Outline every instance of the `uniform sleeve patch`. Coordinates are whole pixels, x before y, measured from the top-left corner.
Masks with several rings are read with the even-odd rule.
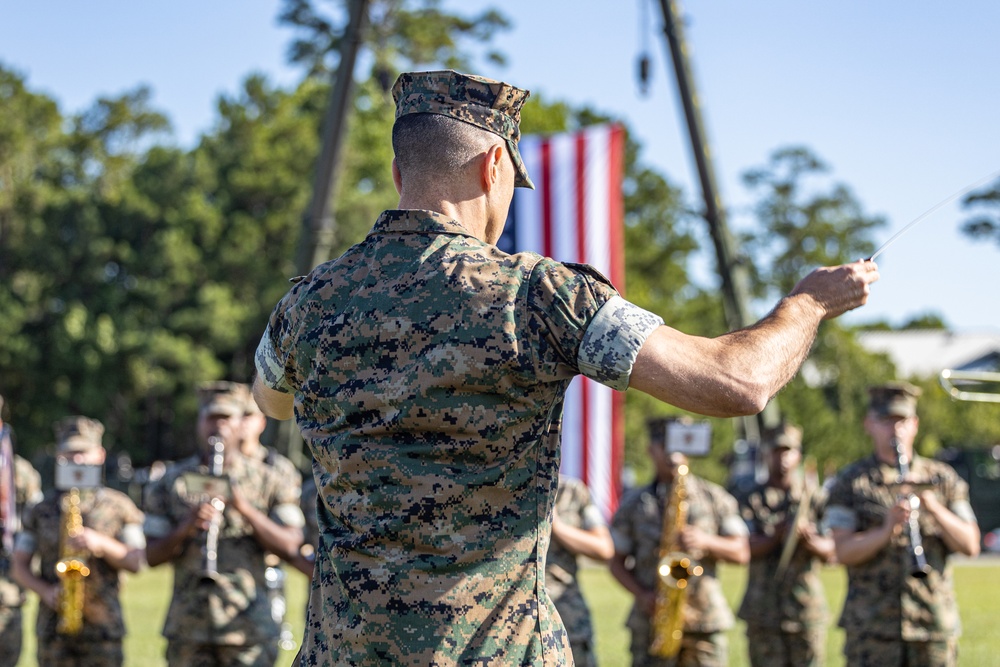
[[[631,303],[619,296],[614,296],[601,307],[588,326],[578,352],[578,363],[580,371],[583,375],[619,391],[625,391],[628,387],[630,375],[637,355],[648,336],[663,323],[662,318]]]

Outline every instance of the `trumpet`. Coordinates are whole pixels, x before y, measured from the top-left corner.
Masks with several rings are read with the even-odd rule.
[[[983,391],[990,384],[1000,384],[1000,372],[946,370],[941,371],[939,379],[941,386],[955,399],[965,401],[988,402],[1000,402],[1000,392]],[[969,391],[972,387],[978,391]]]
[[[210,502],[218,512],[213,518],[206,532],[203,548],[203,558],[201,572],[201,578],[205,581],[215,581],[218,577],[218,551],[219,533],[221,528],[222,512],[225,506],[224,502],[217,497],[213,497]],[[224,442],[221,438],[213,436],[208,440],[213,449],[210,473],[213,477],[222,477],[224,462]]]

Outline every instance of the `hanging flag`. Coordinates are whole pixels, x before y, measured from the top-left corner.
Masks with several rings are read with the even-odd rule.
[[[536,189],[517,188],[503,235],[496,245],[506,252],[533,251],[560,261],[590,264],[608,278],[624,294],[623,198],[622,193],[624,142],[624,128],[610,124],[588,127],[580,131],[550,136],[524,136],[519,143],[519,150]],[[579,375],[572,382],[567,392],[563,416],[561,473],[585,481],[595,501],[608,519],[617,507],[620,490],[621,464],[624,448],[624,395]]]

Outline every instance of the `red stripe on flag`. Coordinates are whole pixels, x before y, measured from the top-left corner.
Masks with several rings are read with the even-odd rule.
[[[550,141],[546,139],[540,143],[541,166],[542,218],[542,229],[543,247],[542,254],[550,258],[553,253],[553,236],[554,232],[552,183],[551,146]]]
[[[624,200],[621,185],[623,181],[625,132],[623,126],[615,124],[611,129],[609,137],[609,209],[608,214],[610,229],[610,278],[624,298],[625,292],[624,249]],[[607,510],[612,513],[616,509],[622,492],[621,483],[625,441],[625,392],[612,392],[612,433],[610,470],[610,482],[612,489]]]

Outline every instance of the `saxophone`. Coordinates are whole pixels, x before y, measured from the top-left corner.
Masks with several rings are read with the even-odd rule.
[[[85,561],[86,553],[69,545],[69,540],[82,532],[83,528],[82,514],[80,508],[80,496],[78,488],[72,488],[64,495],[60,528],[60,558],[55,567],[57,575],[61,581],[57,607],[58,620],[57,631],[63,634],[75,635],[82,629],[85,592],[85,579],[91,572]]]
[[[688,506],[686,480],[689,470],[687,465],[681,464],[677,469],[670,498],[663,514],[663,527],[660,544],[654,612],[651,620],[652,640],[649,652],[653,656],[665,658],[673,657],[679,652],[683,635],[684,615],[684,605],[688,590],[689,580],[702,574],[703,568],[695,563],[690,555],[681,551],[679,536],[688,519]]]

